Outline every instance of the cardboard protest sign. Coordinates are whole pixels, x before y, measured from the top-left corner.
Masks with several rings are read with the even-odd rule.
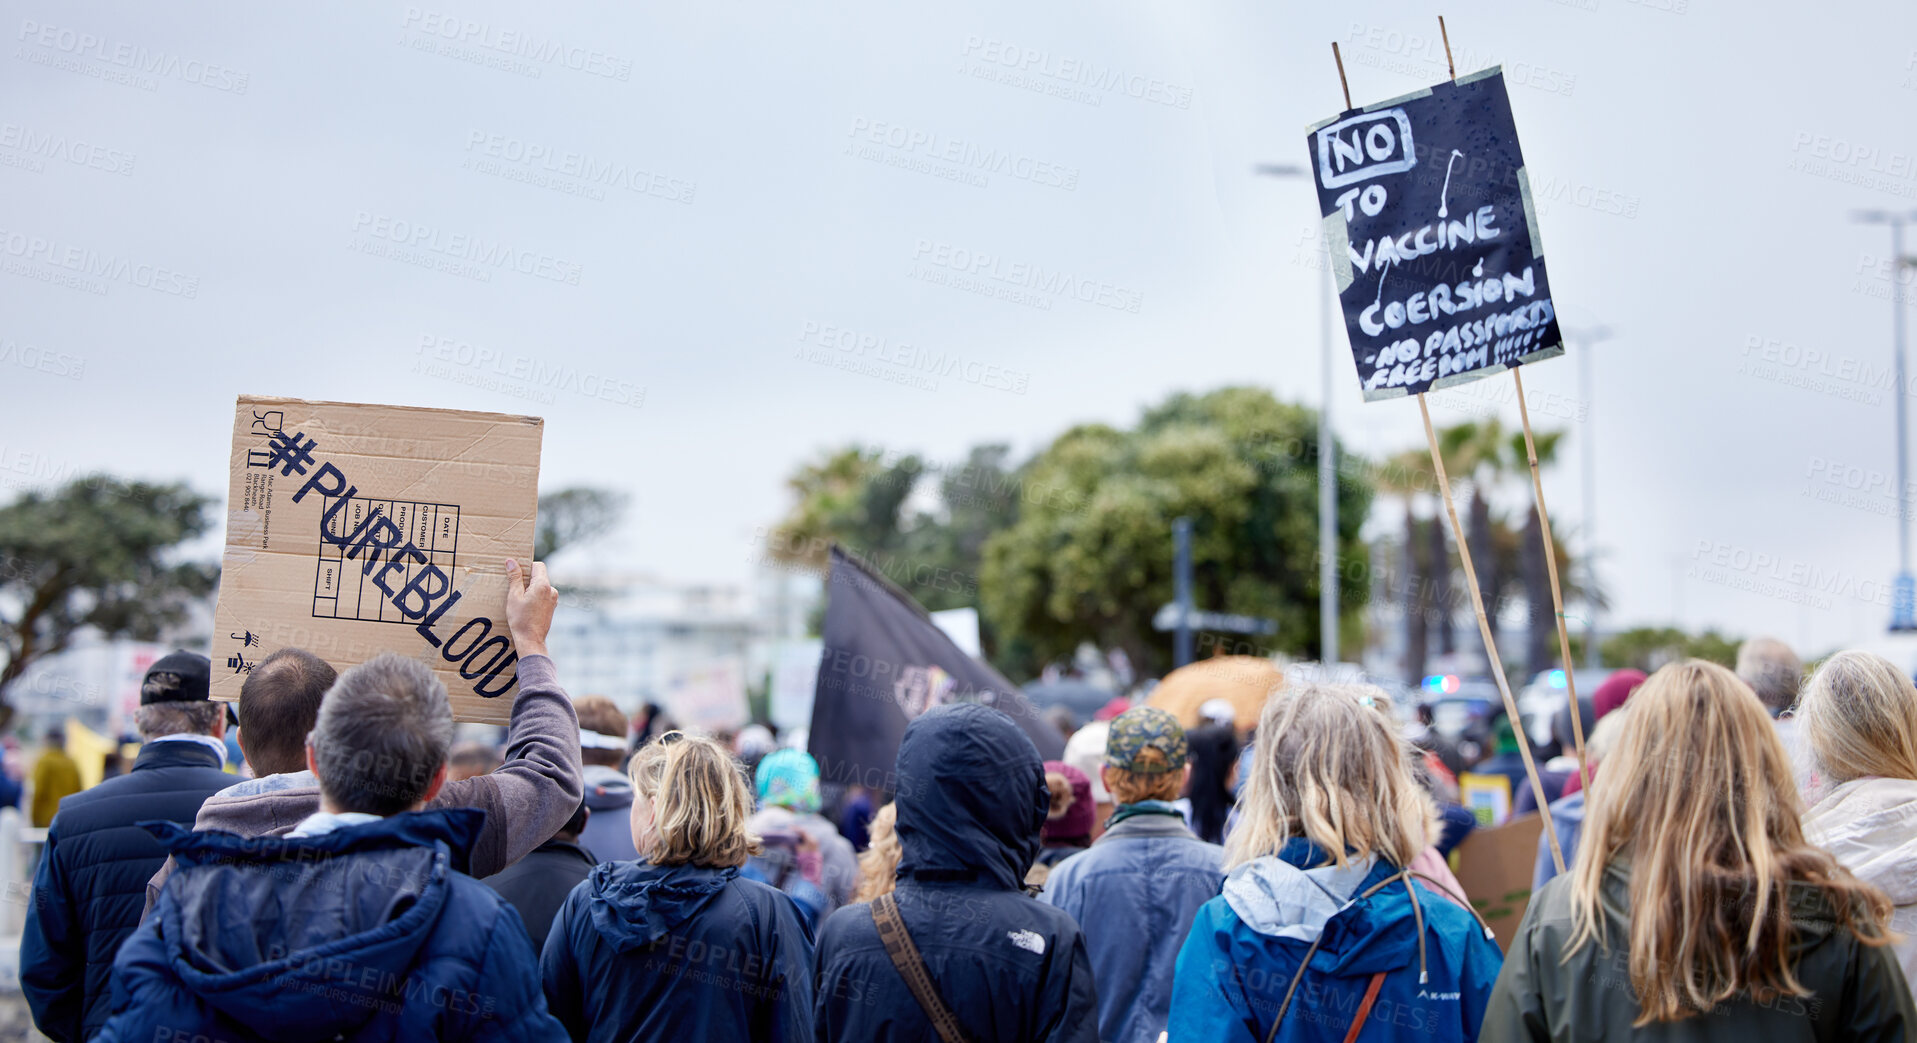
[[[1494,68],[1340,115],[1311,127],[1307,138],[1332,267],[1366,400],[1398,397],[1461,383],[1564,353],[1531,194],[1501,69]]]
[[[505,623],[506,558],[530,566],[537,509],[537,482],[543,423],[541,418],[474,412],[243,396],[238,399],[233,435],[227,532],[213,642],[213,697],[236,700],[245,675],[266,655],[285,646],[304,648],[343,670],[388,650],[430,663],[447,686],[456,720],[506,724],[516,688],[516,656]]]
[[[1530,900],[1543,820],[1533,812],[1496,827],[1472,831],[1457,848],[1455,874],[1470,901],[1497,937],[1501,949],[1508,951]]]

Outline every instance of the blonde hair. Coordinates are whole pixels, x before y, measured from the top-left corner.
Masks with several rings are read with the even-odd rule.
[[[896,885],[896,868],[902,856],[902,849],[896,830],[896,803],[886,803],[873,817],[869,826],[869,847],[858,856],[860,882],[852,901],[856,903],[868,903],[885,894],[893,891]]]
[[[1424,850],[1436,833],[1436,811],[1427,794],[1415,782],[1410,766],[1411,750],[1389,718],[1389,698],[1375,686],[1356,684],[1313,684],[1275,693],[1262,710],[1254,755],[1249,759],[1240,822],[1227,841],[1226,869],[1278,852],[1288,840],[1301,836],[1313,842],[1340,867],[1374,854],[1402,869]]]
[[[1817,669],[1805,686],[1796,715],[1816,762],[1834,783],[1869,776],[1917,780],[1917,686],[1887,659],[1864,651],[1843,651],[1832,656]]]
[[[1785,995],[1809,995],[1792,968],[1791,947],[1796,935],[1787,888],[1795,880],[1816,884],[1828,895],[1835,920],[1867,944],[1884,944],[1890,901],[1804,839],[1790,763],[1770,718],[1752,691],[1729,670],[1705,661],[1688,660],[1661,667],[1633,696],[1618,741],[1588,799],[1587,818],[1572,872],[1572,933],[1566,955],[1591,942],[1606,949],[1603,883],[1608,870],[1620,860],[1629,860],[1629,976],[1642,1010],[1633,1027],[1685,1019],[1744,992],[1761,1005]]]
[[[1596,725],[1586,738],[1585,749],[1587,760],[1594,766],[1604,760],[1615,750],[1626,720],[1630,704],[1628,702],[1597,721]]]
[[[670,732],[635,753],[627,769],[636,791],[635,798],[655,801],[655,838],[649,849],[640,854],[653,864],[663,866],[687,864],[708,868],[736,867],[761,850],[760,838],[746,830],[745,823],[752,810],[751,793],[740,765],[723,746],[710,739]]]

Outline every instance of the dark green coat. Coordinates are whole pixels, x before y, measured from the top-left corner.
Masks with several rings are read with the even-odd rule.
[[[1563,962],[1572,927],[1570,877],[1557,877],[1534,895],[1491,994],[1480,1036],[1481,1043],[1656,1041],[1771,1043],[1775,1041],[1902,1041],[1917,1022],[1908,985],[1890,946],[1864,946],[1847,929],[1833,925],[1828,895],[1811,884],[1792,884],[1789,895],[1797,930],[1795,974],[1812,996],[1782,997],[1762,1007],[1744,998],[1678,1022],[1655,1022],[1633,1031],[1640,1008],[1630,984],[1628,945],[1628,879],[1623,868],[1614,868],[1605,879],[1608,952],[1588,943]]]

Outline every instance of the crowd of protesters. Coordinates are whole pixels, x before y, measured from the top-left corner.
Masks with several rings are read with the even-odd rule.
[[[1561,711],[1532,783],[1523,727],[1494,714],[1473,737],[1440,733],[1427,710],[1404,726],[1389,694],[1366,683],[1282,686],[1244,723],[1225,700],[1206,701],[1188,723],[1166,709],[1114,699],[1046,762],[1014,720],[976,702],[933,706],[906,726],[887,793],[826,787],[814,760],[757,725],[717,738],[678,731],[656,706],[630,719],[605,697],[570,698],[544,645],[558,599],[541,566],[509,564],[506,622],[518,654],[518,688],[502,745],[458,743],[446,689],[421,662],[387,653],[339,672],[311,652],[282,648],[246,678],[235,709],[248,780],[227,773],[227,708],[209,699],[209,662],[179,651],[147,671],[135,720],[145,745],[126,772],[81,791],[74,763],[50,746],[33,770],[33,804],[53,795],[21,949],[21,983],[40,1030],[56,1041],[289,1039],[1126,1041],[1739,1039],[1902,1040],[1917,1020],[1909,989],[1917,952],[1917,690],[1893,664],[1862,651],[1831,655],[1809,675],[1780,642],[1747,642],[1734,671],[1696,660],[1611,675],[1577,712]],[[1541,833],[1530,905],[1504,949],[1464,895],[1446,860],[1479,819],[1459,803],[1461,778],[1503,777],[1519,813],[1549,816],[1565,870]]]

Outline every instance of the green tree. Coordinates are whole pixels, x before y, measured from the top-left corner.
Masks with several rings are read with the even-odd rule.
[[[1557,642],[1556,608],[1552,596],[1543,527],[1534,500],[1525,513],[1525,524],[1519,543],[1518,568],[1527,609],[1525,660],[1527,670],[1533,674],[1561,664],[1561,650]],[[1564,431],[1539,431],[1533,435],[1540,473],[1554,466]],[[1572,596],[1581,592],[1572,579],[1571,559],[1562,539],[1553,539],[1561,592],[1568,605]],[[1522,431],[1511,434],[1508,445],[1511,471],[1529,476],[1529,456]]]
[[[617,525],[623,516],[628,502],[625,493],[593,487],[571,487],[539,495],[537,524],[535,532],[534,561],[545,561],[562,548],[596,538]]]
[[[974,446],[962,463],[942,468],[938,473],[936,507],[932,512],[918,512],[907,524],[899,542],[899,552],[914,565],[897,578],[929,610],[978,606],[979,577],[985,544],[993,534],[1015,524],[1025,491],[1009,461],[1010,447],[1001,443]],[[993,648],[992,630],[981,618],[981,643]]]
[[[796,469],[787,482],[794,504],[767,539],[767,552],[776,560],[810,570],[824,570],[828,548],[835,543],[896,583],[929,611],[978,606],[978,577],[985,540],[1017,519],[1022,493],[1018,476],[1008,464],[1010,448],[999,443],[973,447],[963,462],[933,466],[912,455],[890,460],[880,449],[852,446],[830,450]],[[989,622],[981,619],[980,640],[989,659],[998,654],[997,635]],[[932,492],[915,507],[912,498],[925,482],[936,479]]]
[[[1423,526],[1416,514],[1417,497],[1436,490],[1436,480],[1428,452],[1421,450],[1405,450],[1386,460],[1375,475],[1378,488],[1401,498],[1403,506],[1403,525],[1399,551],[1405,653],[1402,666],[1406,683],[1415,685],[1424,677],[1427,658],[1428,623],[1435,619],[1431,584],[1427,578],[1433,574]],[[1449,562],[1440,556],[1435,566],[1449,572]]]
[[[5,691],[35,660],[66,650],[77,633],[90,627],[104,637],[157,640],[184,620],[190,603],[211,593],[219,571],[214,564],[177,560],[180,546],[206,532],[208,499],[182,484],[127,483],[104,474],[77,479],[55,490],[27,492],[0,510],[0,655],[0,725],[13,713]]]
[[[1022,502],[1016,523],[987,540],[980,586],[985,617],[1006,640],[999,665],[1024,675],[1067,655],[1082,641],[1123,650],[1148,674],[1170,666],[1170,636],[1151,629],[1152,615],[1173,596],[1171,521],[1183,515],[1193,518],[1194,597],[1200,608],[1269,617],[1279,624],[1270,646],[1295,655],[1318,655],[1316,414],[1257,389],[1236,386],[1201,395],[1180,393],[1145,413],[1133,431],[1093,423],[1069,429],[1019,471]],[[1345,480],[1338,485],[1339,562],[1366,561],[1358,534],[1371,503],[1370,484]],[[1363,569],[1340,568],[1342,627],[1357,635],[1366,591]]]
[[[824,452],[813,462],[802,464],[785,482],[795,501],[768,540],[767,552],[776,560],[822,570],[830,544],[837,543],[861,557],[873,558],[897,551],[903,542],[904,508],[924,469],[916,455],[888,462],[882,449],[854,445]]]
[[[1704,659],[1730,668],[1734,667],[1739,639],[1722,636],[1714,629],[1695,635],[1670,627],[1658,628],[1640,627],[1618,633],[1604,639],[1599,647],[1604,666],[1616,668],[1630,667],[1649,672],[1677,659],[1688,658]]]
[[[1471,484],[1465,519],[1465,538],[1471,553],[1494,642],[1502,652],[1504,644],[1498,607],[1502,602],[1510,573],[1499,551],[1499,537],[1489,493],[1507,472],[1508,463],[1503,446],[1502,424],[1494,416],[1481,422],[1465,422],[1438,432],[1448,476]]]

